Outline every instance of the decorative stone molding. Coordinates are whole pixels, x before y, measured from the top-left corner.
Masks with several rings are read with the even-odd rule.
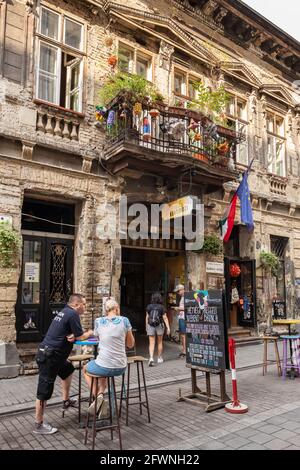
[[[228,12],[225,8],[221,7],[220,6],[219,10],[214,19],[217,24],[220,25],[223,19],[227,14]]]
[[[42,132],[47,134],[51,134],[57,137],[72,140],[79,140],[79,130],[80,126],[79,122],[75,119],[65,117],[57,113],[53,114],[49,112],[40,110],[37,114],[37,122],[36,127],[37,131]]]
[[[27,0],[26,3],[25,8],[28,14],[32,14],[33,13],[34,5],[34,1],[32,0]]]
[[[211,16],[212,14],[218,6],[218,2],[215,0],[208,0],[208,1],[204,6],[202,9],[203,14],[207,16]]]
[[[260,202],[260,198],[254,196],[253,198],[252,196],[252,207],[255,209],[259,208]]]
[[[296,209],[296,205],[291,204],[289,210],[289,216],[294,216]]]
[[[86,173],[90,173],[91,171],[92,164],[93,160],[93,157],[84,156],[82,163],[82,171]]]
[[[270,176],[269,180],[270,182],[270,192],[274,194],[285,196],[286,196],[287,180],[283,179],[279,177],[274,176]]]
[[[22,141],[22,158],[26,160],[32,160],[33,158],[33,151],[36,144],[34,142],[26,141]]]
[[[163,40],[162,39],[160,43],[159,56],[159,66],[163,68],[165,70],[170,70],[171,64],[172,56],[174,52],[174,47],[170,45],[170,44]]]
[[[266,211],[270,211],[272,207],[273,202],[271,201],[267,201],[266,204],[265,209]]]

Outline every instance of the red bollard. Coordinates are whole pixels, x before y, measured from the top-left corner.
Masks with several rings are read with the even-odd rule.
[[[232,383],[233,397],[233,401],[230,403],[225,405],[225,410],[230,413],[238,414],[242,414],[247,412],[248,410],[248,406],[239,402],[238,398],[237,389],[236,371],[235,358],[236,351],[235,340],[230,338],[229,343],[229,356],[232,373]]]

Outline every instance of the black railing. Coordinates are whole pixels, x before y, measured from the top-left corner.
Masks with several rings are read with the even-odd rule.
[[[243,137],[232,130],[214,124],[202,114],[191,110],[156,104],[143,103],[136,107],[122,97],[114,101],[108,110],[107,129],[107,136],[105,150],[108,157],[111,149],[114,144],[125,142],[137,145],[146,150],[168,154],[187,156],[213,164],[220,164],[227,167],[229,162],[235,162],[236,146]]]

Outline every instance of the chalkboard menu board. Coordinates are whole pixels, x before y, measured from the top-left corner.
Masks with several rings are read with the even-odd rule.
[[[274,300],[276,301],[273,301],[273,319],[285,319],[287,318],[286,309],[286,305],[285,301],[278,300]]]
[[[226,370],[226,352],[225,331],[222,290],[209,290],[207,291],[193,291],[185,293],[185,303],[186,335],[186,357],[187,363],[196,366],[216,370]]]

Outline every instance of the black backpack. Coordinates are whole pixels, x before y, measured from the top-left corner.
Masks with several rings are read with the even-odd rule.
[[[160,311],[159,309],[154,307],[155,308],[151,308],[150,312],[148,314],[148,324],[153,327],[156,327],[160,325],[161,323],[161,318]]]

